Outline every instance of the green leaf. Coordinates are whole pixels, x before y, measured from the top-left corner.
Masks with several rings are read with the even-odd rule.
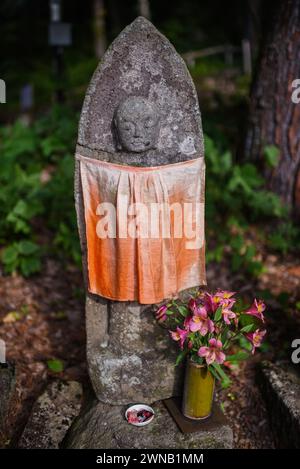
[[[35,253],[39,251],[39,246],[35,243],[31,241],[27,240],[23,240],[18,243],[18,250],[20,254],[27,256]]]
[[[243,333],[248,333],[253,331],[257,328],[256,327],[254,324],[250,324],[245,326],[239,331]]]
[[[221,381],[221,385],[223,389],[225,389],[231,386],[232,383],[230,379],[227,376],[227,378]]]
[[[50,370],[56,373],[59,373],[63,371],[64,369],[64,365],[62,361],[58,359],[47,360],[47,365]]]
[[[224,388],[228,387],[231,383],[231,381],[222,368],[218,363],[214,362],[209,367],[210,371],[212,366],[214,369],[219,377],[218,380],[219,378],[222,382],[222,387]]]
[[[220,405],[220,407],[223,413],[225,413],[225,407],[224,402],[221,402]]]
[[[252,349],[252,345],[248,339],[245,338],[247,337],[241,336],[239,338],[239,343],[240,347],[246,350],[251,351]]]
[[[27,218],[28,208],[28,204],[22,200],[19,200],[15,206],[13,210],[13,213],[16,215],[22,216],[23,218]]]
[[[187,350],[182,350],[184,351],[181,351],[178,355],[176,359],[175,366],[177,366],[183,361],[185,357],[188,352]]]
[[[40,271],[41,269],[41,262],[39,258],[35,257],[25,257],[21,259],[20,264],[20,269],[22,274],[26,277],[30,276],[30,275]]]
[[[184,317],[186,317],[189,313],[189,311],[187,307],[183,306],[178,306],[179,313]]]
[[[221,337],[221,341],[224,345],[226,341],[228,336],[228,332],[229,328],[227,327],[225,327],[222,333]]]
[[[210,365],[208,368],[211,373],[214,377],[215,379],[220,380],[220,377],[219,376],[213,367]]]
[[[244,246],[245,244],[245,237],[239,234],[237,235],[232,237],[230,241],[230,246],[235,250],[239,252]]]
[[[246,247],[246,251],[244,255],[245,260],[248,262],[252,260],[256,254],[256,247],[252,244],[251,244]]]
[[[274,168],[278,165],[280,153],[280,151],[278,147],[274,145],[266,145],[264,148],[263,153],[266,162],[269,167]]]
[[[216,322],[220,320],[222,316],[222,307],[220,307],[222,306],[218,307],[215,313],[214,317],[214,321]]]
[[[239,318],[239,322],[243,328],[246,326],[256,326],[256,329],[260,324],[260,323],[259,319],[254,316],[247,314],[241,314]]]
[[[16,244],[13,244],[4,249],[4,250],[2,253],[2,260],[4,264],[11,264],[15,262],[17,260],[18,256],[18,249]]]
[[[241,351],[237,353],[232,355],[226,356],[226,360],[231,362],[238,361],[247,360],[245,359],[249,358],[250,354],[246,352]]]
[[[222,165],[222,168],[224,172],[227,172],[231,169],[232,165],[232,155],[230,151],[226,151],[222,156],[220,164]]]
[[[231,265],[233,272],[237,272],[240,268],[241,269],[243,263],[243,259],[241,255],[238,253],[234,253],[232,256],[231,261]]]

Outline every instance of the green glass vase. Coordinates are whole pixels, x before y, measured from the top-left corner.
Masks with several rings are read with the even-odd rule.
[[[196,420],[205,419],[211,415],[214,393],[215,379],[208,369],[206,365],[200,365],[188,359],[186,366],[182,410],[185,417]]]

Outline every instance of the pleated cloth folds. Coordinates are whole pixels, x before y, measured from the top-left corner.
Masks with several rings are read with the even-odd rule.
[[[206,284],[205,266],[204,209],[205,162],[203,158],[163,166],[149,167],[124,166],[88,158],[77,154],[76,158],[80,161],[80,171],[84,210],[87,247],[88,279],[90,292],[117,301],[136,301],[142,304],[152,304],[178,296],[179,291],[197,286]]]

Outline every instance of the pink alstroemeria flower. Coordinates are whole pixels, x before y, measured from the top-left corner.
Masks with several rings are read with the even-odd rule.
[[[204,303],[207,310],[209,312],[215,313],[218,308],[218,307],[222,306],[230,310],[233,305],[237,301],[233,298],[230,297],[236,293],[234,292],[220,291],[213,295],[212,295],[208,293],[205,294]]]
[[[187,316],[184,321],[183,326],[184,324],[184,329],[189,331],[190,329],[190,325],[192,318],[192,316]]]
[[[254,301],[250,309],[244,313],[246,314],[257,317],[259,319],[263,322],[265,322],[265,319],[263,313],[266,308],[266,307],[263,301],[254,299]]]
[[[204,336],[209,332],[213,332],[214,330],[214,324],[212,320],[208,318],[207,312],[205,307],[199,307],[195,312],[189,324],[189,327],[190,331],[194,332],[199,331],[200,335]]]
[[[172,339],[175,341],[179,341],[180,343],[180,348],[183,349],[184,343],[186,339],[188,332],[187,330],[182,330],[181,328],[177,327],[176,331],[169,331],[170,334]]]
[[[227,308],[223,308],[222,310],[222,314],[224,321],[227,325],[230,325],[230,319],[235,319],[236,317],[236,315],[232,310]]]
[[[236,292],[224,291],[219,291],[213,295],[207,295],[207,299],[209,304],[210,304],[212,311],[215,312],[220,305],[225,306],[230,306],[230,307],[235,303],[235,299],[231,299],[231,298],[235,293]]]
[[[168,309],[166,305],[162,305],[156,312],[156,320],[157,318],[158,322],[162,322],[166,320],[167,319],[167,315],[166,313],[167,309]]]
[[[236,300],[231,298],[232,299],[222,299],[220,300],[220,304],[223,308],[224,307],[228,309],[231,309],[234,304],[235,304]]]
[[[235,296],[235,292],[232,292],[224,290],[225,291],[218,291],[215,295],[216,297],[220,297],[221,299],[226,300],[230,299],[234,294]]]
[[[260,347],[260,346],[265,335],[267,331],[265,330],[260,330],[258,329],[254,332],[245,334],[246,338],[252,343],[252,354],[254,354],[256,348]]]
[[[192,313],[193,313],[198,309],[199,305],[199,301],[198,299],[198,303],[196,299],[192,298],[191,298],[188,304],[188,306]]]
[[[219,363],[217,364],[222,364],[225,360],[226,356],[225,355],[222,351],[222,343],[221,341],[214,338],[213,338],[209,340],[209,346],[202,346],[198,351],[198,355],[205,358],[207,365],[209,365],[215,362]]]
[[[220,305],[220,297],[216,296],[217,295],[212,295],[206,292],[205,295],[204,300],[204,304],[206,309],[208,313],[210,312],[215,313],[215,312]]]

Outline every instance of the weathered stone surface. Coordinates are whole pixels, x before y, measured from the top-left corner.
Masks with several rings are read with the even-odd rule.
[[[0,363],[0,430],[4,426],[5,420],[9,407],[10,401],[14,391],[15,387],[15,368],[12,364],[6,363]]]
[[[171,44],[149,21],[142,17],[138,17],[133,23],[126,27],[110,46],[95,72],[88,89],[85,99],[80,121],[78,142],[80,154],[87,148],[91,151],[83,156],[97,156],[97,151],[108,152],[107,159],[117,162],[147,166],[153,166],[187,160],[199,156],[203,156],[203,139],[200,114],[196,92],[191,77],[183,60],[177,53]],[[112,131],[113,116],[120,103],[130,96],[137,96],[146,98],[154,103],[158,109],[161,117],[161,127],[157,147],[145,155],[123,152],[119,152],[116,140]]]
[[[62,441],[67,431],[71,425],[74,419],[80,412],[82,397],[82,387],[80,383],[74,381],[70,381],[65,383],[61,381],[55,381],[50,384],[42,395],[38,399],[34,405],[31,414],[18,445],[21,448],[30,448],[57,449]]]
[[[278,448],[300,448],[300,377],[299,372],[296,368],[292,368],[289,363],[283,363],[273,364],[269,362],[263,362],[259,371],[259,381],[263,396],[264,396],[275,441]]]
[[[164,406],[162,402],[158,402],[153,405],[155,413],[155,417],[152,423],[144,427],[135,427],[127,423],[124,417],[126,407],[120,406],[112,406],[97,402],[95,402],[89,410],[78,418],[74,423],[68,434],[63,445],[68,448],[88,449],[107,449],[116,448],[127,449],[131,448],[142,449],[154,448],[161,449],[172,449],[177,448],[191,449],[228,448],[232,448],[233,444],[233,437],[232,432],[225,420],[223,424],[212,426],[211,431],[203,431],[195,433],[184,434],[179,431],[175,423]]]
[[[76,152],[83,156],[127,165],[146,166],[157,166],[202,157],[204,153],[201,119],[195,87],[184,62],[167,39],[145,18],[139,17],[126,28],[110,46],[94,74],[87,91],[81,115]],[[167,333],[155,324],[153,313],[137,303],[112,302],[88,293],[86,306],[87,352],[89,374],[98,399],[113,404],[129,403],[132,399],[153,401],[177,395],[179,387],[180,371],[174,369],[175,353]],[[85,222],[80,179],[79,162],[75,163],[75,199],[82,254],[84,278],[87,287],[87,246],[85,232]],[[133,142],[132,135],[122,127],[122,121],[128,119],[129,114],[139,116],[138,123],[144,123],[141,129],[135,126],[137,142]],[[146,124],[146,115],[152,122]]]
[[[157,324],[151,307],[129,302],[125,304],[118,302],[111,302],[109,306],[109,329],[107,333],[102,327],[95,328],[88,337],[87,347],[90,377],[97,396],[104,402],[115,404],[125,404],[131,401],[152,401],[180,394],[182,367],[174,367],[177,351],[176,346],[172,343],[166,330]],[[88,300],[86,309],[88,332],[92,324],[96,324],[99,319],[99,311]],[[94,343],[98,339],[98,347]]]

